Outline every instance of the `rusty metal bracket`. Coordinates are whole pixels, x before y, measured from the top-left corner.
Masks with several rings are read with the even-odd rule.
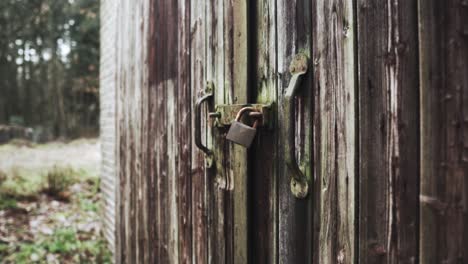
[[[308,179],[301,170],[298,165],[295,154],[296,154],[295,145],[295,110],[294,97],[300,85],[302,78],[306,73],[308,68],[308,57],[304,54],[297,54],[291,63],[290,68],[290,72],[292,76],[283,101],[283,108],[285,112],[284,116],[285,118],[284,123],[281,127],[281,135],[284,140],[285,138],[285,158],[287,167],[290,174],[291,180],[290,186],[292,194],[297,198],[304,198],[307,196],[309,189]]]
[[[237,113],[244,107],[250,107],[254,109],[254,111],[261,113],[262,117],[262,122],[261,126],[265,128],[272,128],[272,105],[270,104],[223,104],[215,106],[215,112],[210,113],[209,116],[214,119],[213,126],[220,128],[229,126],[235,121]]]

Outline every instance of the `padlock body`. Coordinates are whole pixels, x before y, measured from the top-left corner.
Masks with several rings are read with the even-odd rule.
[[[256,134],[256,129],[246,125],[238,121],[234,121],[231,125],[231,126],[226,137],[226,139],[227,139],[235,143],[243,146],[247,148],[250,147],[251,144]]]

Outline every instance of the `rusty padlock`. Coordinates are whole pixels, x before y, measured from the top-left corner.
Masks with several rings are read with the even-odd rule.
[[[249,126],[239,121],[245,112],[255,112],[255,109],[251,107],[243,107],[238,113],[234,122],[232,123],[227,135],[225,138],[235,143],[248,148],[251,144],[256,134],[258,122],[258,119],[256,119],[252,127]]]

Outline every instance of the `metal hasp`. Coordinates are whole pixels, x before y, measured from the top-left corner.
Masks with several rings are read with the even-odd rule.
[[[213,97],[214,86],[212,82],[208,82],[203,96],[199,98],[196,102],[195,111],[195,142],[196,146],[205,154],[206,167],[212,167],[213,163],[214,157],[213,151],[211,150],[207,147],[203,145],[201,135],[201,107],[203,103],[204,102]]]
[[[283,108],[285,112],[285,122],[280,126],[282,129],[281,137],[285,138],[285,158],[288,170],[291,177],[291,181],[290,185],[292,193],[296,198],[304,198],[308,195],[309,186],[307,178],[300,169],[297,162],[295,154],[295,111],[294,97],[300,85],[302,78],[308,69],[308,57],[304,54],[297,54],[291,63],[290,70],[292,76],[283,101]]]
[[[257,114],[262,117],[261,127],[269,129],[272,128],[271,111],[271,104],[224,104],[220,105],[215,105],[215,112],[209,114],[210,118],[215,118],[213,125],[220,128],[230,126],[235,120],[237,115],[242,108],[248,107],[252,109],[250,114]]]

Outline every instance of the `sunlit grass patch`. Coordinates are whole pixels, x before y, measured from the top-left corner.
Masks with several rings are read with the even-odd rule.
[[[4,180],[0,184],[0,196],[4,197],[20,199],[21,200],[26,200],[35,199],[42,189],[43,181],[42,177],[31,170],[14,167],[9,172],[3,172],[5,176]]]

